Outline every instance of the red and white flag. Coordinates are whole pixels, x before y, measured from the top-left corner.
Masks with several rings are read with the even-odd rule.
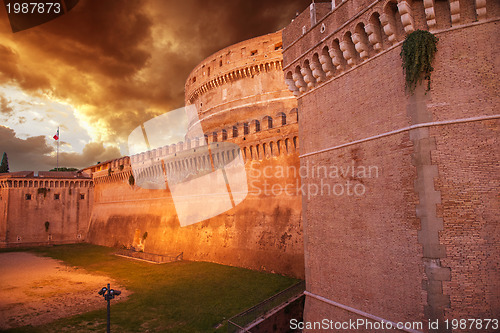
[[[57,141],[59,138],[59,128],[58,128],[56,134],[52,137]]]

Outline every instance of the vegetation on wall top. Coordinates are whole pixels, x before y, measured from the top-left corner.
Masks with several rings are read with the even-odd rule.
[[[438,38],[428,31],[417,30],[407,35],[402,45],[402,49],[400,55],[402,59],[402,65],[406,80],[405,87],[407,91],[412,95],[417,85],[425,79],[428,82],[426,91],[430,91],[430,77],[433,70],[432,64],[437,48]]]
[[[55,168],[48,170],[51,171],[78,171],[78,169],[76,168],[70,167],[72,168],[64,167],[58,167],[60,168]]]

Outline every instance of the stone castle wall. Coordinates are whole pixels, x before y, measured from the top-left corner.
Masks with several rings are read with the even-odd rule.
[[[18,177],[7,174],[0,179],[0,247],[11,246],[24,246],[83,242],[86,238],[93,203],[92,179],[58,178]]]
[[[298,116],[296,100],[286,87],[281,70],[281,33],[277,32],[234,45],[213,54],[193,70],[186,82],[186,104],[196,106],[204,135],[196,138],[190,131],[183,142],[165,146],[90,168],[95,182],[95,200],[88,238],[92,243],[114,246],[138,246],[147,252],[162,253],[184,252],[184,259],[210,261],[255,269],[261,269],[299,277],[304,276],[300,184],[298,172]],[[244,161],[249,192],[243,202],[223,214],[189,226],[181,227],[170,191],[141,188],[139,184],[210,166],[211,158],[202,154],[187,154],[208,143],[216,147],[220,141],[235,143],[237,148],[213,157],[213,164],[224,163],[225,156],[240,155]],[[135,178],[136,185],[130,185],[129,179],[132,174]],[[188,125],[192,127],[196,119]],[[142,237],[147,231],[147,239]]]
[[[337,2],[333,11],[330,3],[316,3],[297,17],[283,32],[285,78],[290,90],[297,96],[301,118],[299,133],[301,140],[301,165],[312,168],[327,167],[329,174],[322,171],[302,179],[305,186],[314,190],[323,189],[317,195],[303,198],[304,237],[307,290],[305,320],[312,321],[328,318],[336,321],[363,318],[360,314],[342,309],[341,304],[395,322],[403,322],[471,318],[499,318],[500,262],[498,219],[499,159],[498,143],[499,115],[498,39],[500,7],[496,1],[348,1]],[[430,91],[425,94],[421,85],[412,96],[406,95],[400,57],[401,44],[407,34],[417,29],[430,30],[439,38]],[[335,167],[351,168],[347,173],[333,173]],[[371,166],[373,173],[363,172]],[[349,181],[351,194],[347,193]]]

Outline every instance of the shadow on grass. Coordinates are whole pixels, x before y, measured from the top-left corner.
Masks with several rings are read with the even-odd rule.
[[[90,244],[76,244],[24,249],[14,249],[14,251],[28,251],[60,260],[71,266],[81,267],[90,272],[108,275],[133,293],[126,302],[111,303],[112,332],[225,332],[228,318],[254,305],[297,282],[298,280],[278,275],[205,262],[194,262],[184,261],[158,265],[123,258],[112,255],[114,249]],[[32,327],[22,327],[2,332],[102,332],[106,331],[106,307],[103,299],[103,309],[57,320],[47,325]],[[224,325],[215,330],[220,323]]]

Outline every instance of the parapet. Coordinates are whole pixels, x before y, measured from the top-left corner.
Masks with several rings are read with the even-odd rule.
[[[36,176],[34,171],[24,171],[20,172],[13,172],[0,175],[0,188],[59,188],[92,187],[93,183],[91,177],[86,174],[82,174],[81,172],[39,172]]]
[[[464,27],[487,21],[497,21],[500,14],[500,5],[498,1],[484,0],[457,0],[443,1],[425,0],[421,1],[413,0],[348,0],[332,2],[329,13],[325,14],[327,3],[314,3],[283,30],[284,51],[283,49],[285,81],[289,89],[297,97],[332,79],[352,70],[373,58],[399,45],[408,34],[416,30],[426,30],[436,33]]]

